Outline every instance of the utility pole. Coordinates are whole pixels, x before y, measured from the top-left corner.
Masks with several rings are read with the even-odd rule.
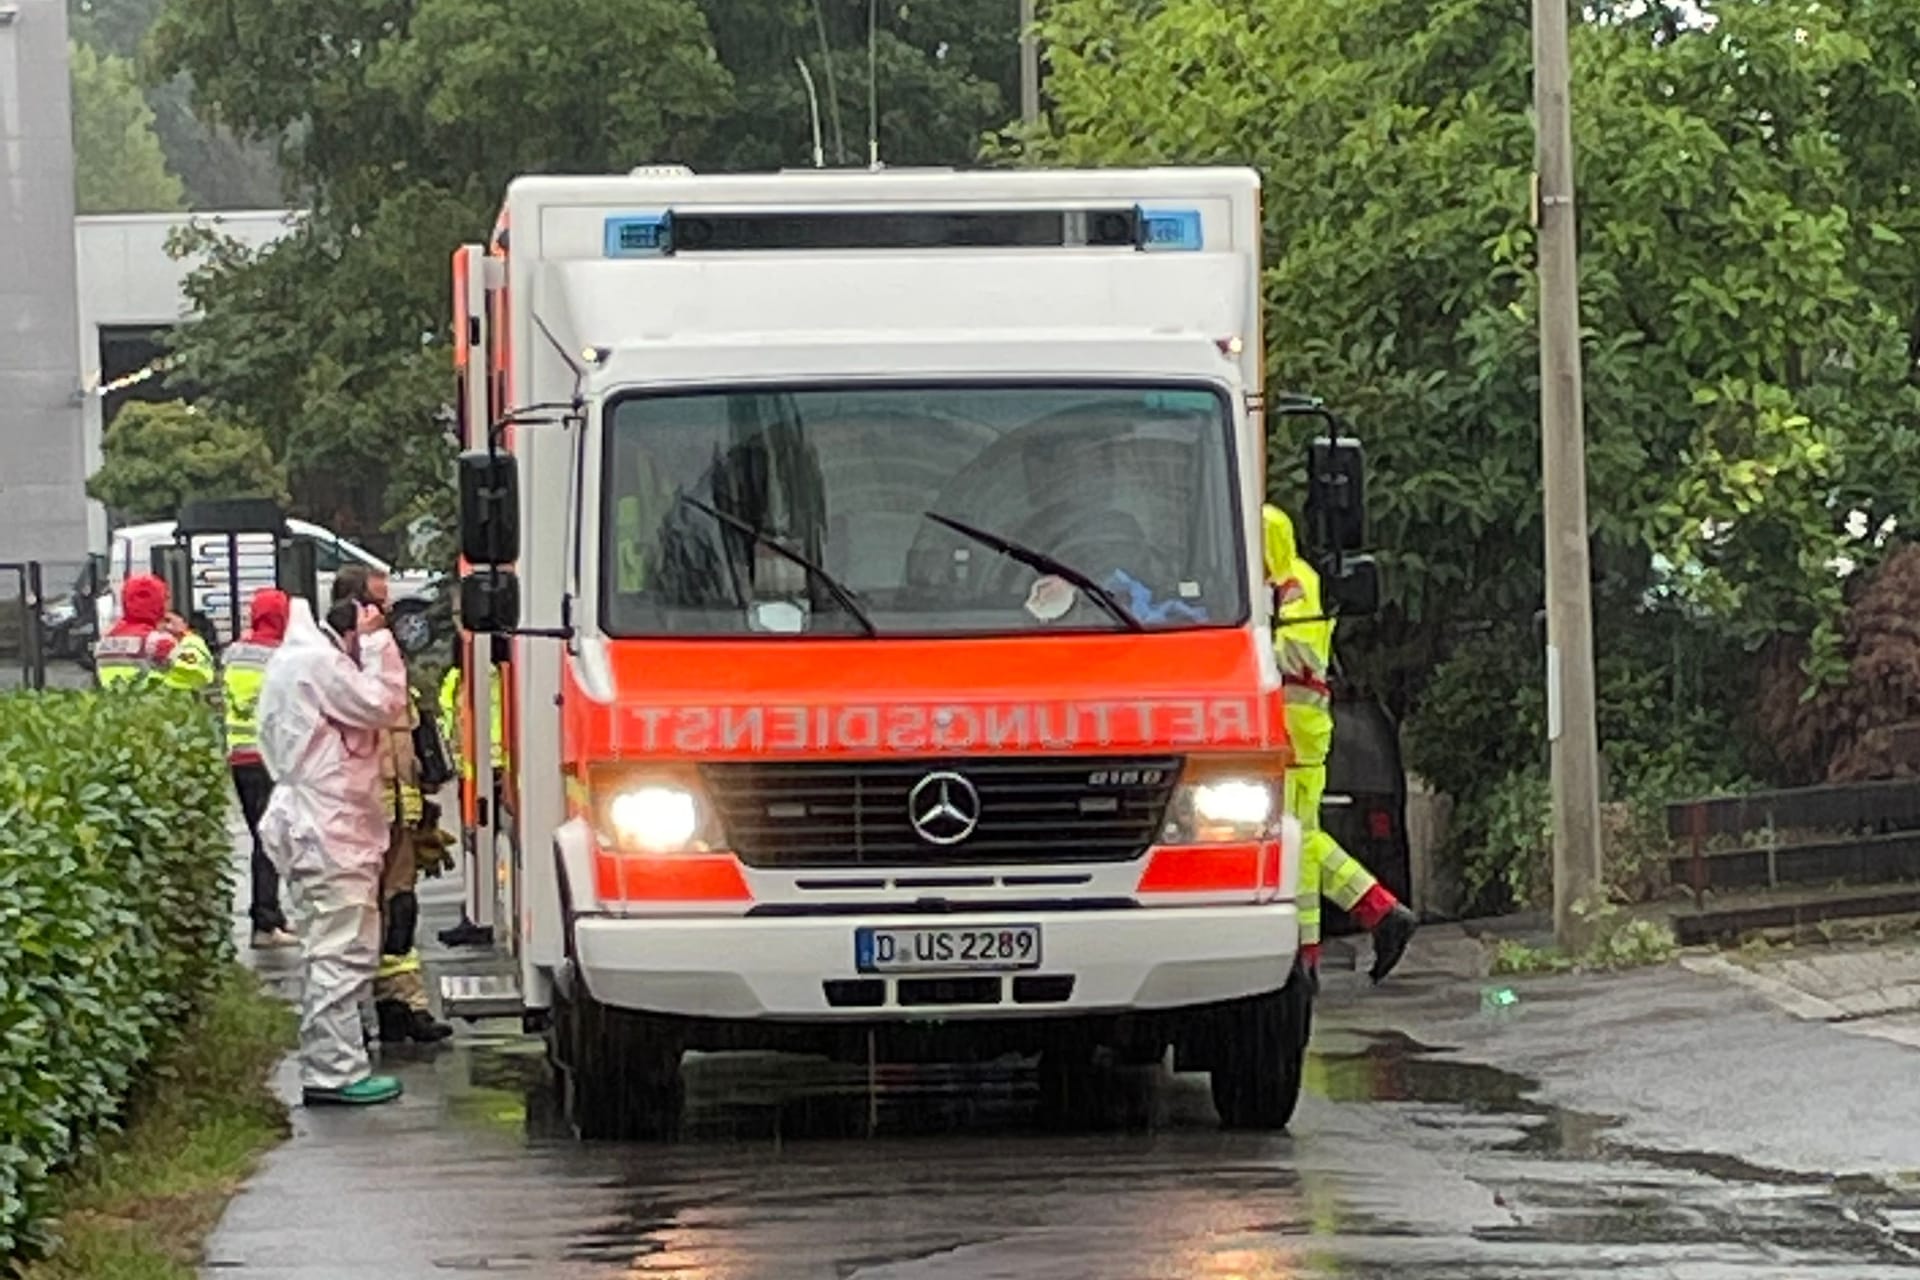
[[[1554,924],[1559,944],[1572,950],[1584,942],[1584,923],[1573,908],[1592,899],[1601,882],[1598,754],[1584,446],[1577,255],[1570,108],[1569,0],[1533,0],[1534,81],[1537,130],[1534,218],[1538,235],[1543,489],[1547,631],[1547,686],[1553,818]]]
[[[1039,99],[1039,53],[1034,27],[1036,20],[1036,0],[1019,0],[1021,116],[1023,124],[1032,126],[1038,123],[1040,114]]]

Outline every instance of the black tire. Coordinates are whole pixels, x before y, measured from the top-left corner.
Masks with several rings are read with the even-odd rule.
[[[1211,1084],[1212,1098],[1223,1126],[1231,1129],[1276,1130],[1286,1127],[1295,1111],[1301,1089],[1305,1054],[1311,1030],[1312,994],[1310,981],[1297,969],[1283,990],[1243,1002],[1221,1014]]]
[[[680,1045],[664,1021],[628,1010],[610,1008],[594,1000],[582,987],[569,999],[556,1000],[550,1038],[567,1120],[582,1140],[651,1140],[673,1137],[678,1131],[684,1099]]]

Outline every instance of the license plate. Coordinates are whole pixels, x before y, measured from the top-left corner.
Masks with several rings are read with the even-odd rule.
[[[1041,958],[1041,931],[1038,924],[922,927],[860,927],[854,933],[856,970],[866,973],[1001,972],[1039,968]]]

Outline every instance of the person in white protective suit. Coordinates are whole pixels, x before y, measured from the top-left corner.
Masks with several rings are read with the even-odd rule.
[[[306,600],[295,599],[283,642],[267,665],[257,711],[261,754],[274,782],[273,796],[260,824],[261,841],[288,889],[305,967],[300,1054],[304,1102],[308,1105],[374,1105],[400,1096],[399,1081],[372,1073],[360,1016],[378,965],[381,935],[379,884],[390,831],[382,800],[379,734],[407,709],[404,662],[378,608],[351,603],[326,627],[316,622]]]

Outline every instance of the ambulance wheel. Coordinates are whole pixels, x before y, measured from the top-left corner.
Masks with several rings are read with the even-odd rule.
[[[1309,980],[1297,969],[1283,990],[1239,1003],[1221,1015],[1211,1077],[1211,1093],[1223,1127],[1235,1129],[1276,1130],[1287,1126],[1296,1108],[1301,1089],[1305,1054],[1311,1030],[1312,991]]]
[[[682,1049],[661,1020],[599,1004],[580,986],[569,999],[557,1000],[550,1037],[559,1066],[563,1100],[568,1121],[581,1139],[629,1141],[670,1138],[677,1132],[685,1097],[680,1065]]]

